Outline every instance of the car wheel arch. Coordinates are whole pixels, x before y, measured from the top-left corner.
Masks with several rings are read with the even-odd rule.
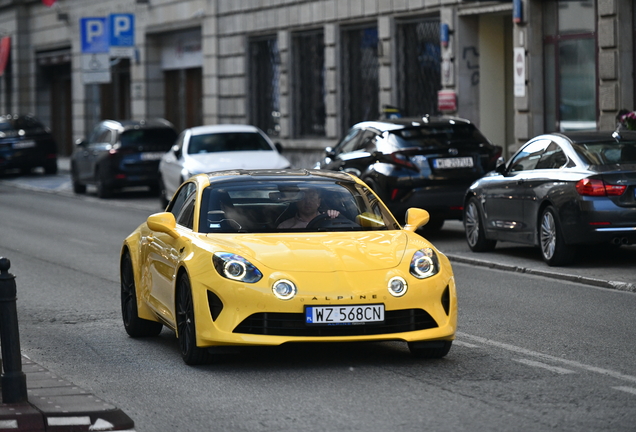
[[[560,215],[558,209],[552,202],[548,200],[544,200],[537,208],[537,213],[535,216],[534,239],[535,246],[540,246],[540,237],[539,233],[541,228],[542,216],[544,212],[547,207],[551,207],[555,210],[554,212],[555,216],[560,224]]]

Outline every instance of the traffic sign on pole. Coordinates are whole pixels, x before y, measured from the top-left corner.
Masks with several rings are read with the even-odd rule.
[[[135,32],[135,18],[134,14],[111,14],[109,17],[109,43],[111,56],[116,57],[134,57]]]
[[[80,19],[80,30],[82,53],[104,53],[109,51],[109,42],[107,28],[107,18],[103,17],[85,17]]]

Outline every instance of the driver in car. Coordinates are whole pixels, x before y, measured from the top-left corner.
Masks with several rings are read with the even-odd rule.
[[[321,204],[321,198],[319,192],[314,189],[309,189],[305,191],[304,195],[297,203],[297,211],[296,215],[282,222],[278,226],[279,229],[285,229],[306,228],[308,223],[313,219],[321,214],[318,210]],[[330,209],[325,212],[332,219],[337,218],[340,214],[340,212],[336,210]]]

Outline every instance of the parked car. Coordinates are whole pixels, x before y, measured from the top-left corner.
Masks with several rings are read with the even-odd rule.
[[[461,219],[465,192],[472,182],[494,169],[503,149],[493,144],[468,120],[451,117],[434,117],[426,116],[421,118],[400,118],[364,122],[354,125],[334,148],[327,147],[325,158],[316,164],[315,168],[347,172],[358,176],[376,192],[399,220],[403,221],[406,210],[410,207],[425,208],[430,214],[430,220],[426,228],[430,231],[442,228],[445,219]]]
[[[105,120],[98,123],[88,138],[77,143],[71,158],[71,175],[74,192],[80,194],[85,193],[88,184],[97,186],[97,196],[104,198],[110,197],[116,189],[134,186],[148,186],[154,194],[159,191],[158,168],[161,157],[171,148],[177,136],[177,131],[171,123],[163,119],[152,119],[150,120],[127,120],[121,121]]]
[[[46,174],[56,174],[58,169],[57,164],[57,144],[49,129],[42,124],[36,117],[29,115],[7,115],[0,117],[0,174],[10,170],[18,170],[23,174],[29,173],[33,168],[42,167]]]
[[[290,163],[281,153],[282,148],[279,144],[275,145],[260,129],[254,126],[234,124],[215,125],[194,127],[184,130],[179,136],[171,151],[167,152],[161,159],[159,168],[161,185],[160,190],[161,203],[164,209],[179,186],[192,175],[220,170],[237,169],[275,169],[290,168]]]
[[[539,246],[544,260],[550,266],[566,265],[574,262],[576,249],[598,254],[598,248],[581,248],[581,246],[608,243],[618,245],[636,243],[636,132],[573,132],[541,135],[532,139],[520,148],[507,164],[500,165],[496,171],[473,183],[466,193],[464,223],[468,246],[476,252],[493,250],[497,241],[507,241]]]
[[[164,212],[153,214],[126,238],[121,249],[121,303],[124,328],[131,337],[157,336],[164,325],[176,333],[182,357],[187,364],[205,363],[215,354],[207,349],[223,345],[279,345],[290,342],[342,342],[396,340],[407,342],[412,354],[417,357],[438,358],[449,353],[455,333],[457,318],[457,302],[455,280],[449,260],[428,241],[413,231],[428,221],[428,213],[421,209],[409,209],[405,228],[401,227],[381,201],[358,178],[343,173],[303,170],[234,170],[192,176],[180,187]],[[281,222],[294,215],[300,202],[314,196],[320,196],[316,216],[306,225],[281,228]]]

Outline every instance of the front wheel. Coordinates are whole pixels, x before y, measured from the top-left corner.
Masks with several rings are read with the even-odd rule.
[[[140,318],[138,312],[136,289],[134,279],[134,273],[131,259],[129,254],[126,252],[122,258],[120,270],[121,290],[121,302],[122,318],[126,332],[132,337],[148,337],[157,336],[161,331],[163,326],[161,323]]]
[[[181,355],[185,363],[189,365],[198,365],[208,363],[210,359],[208,349],[197,347],[196,342],[196,327],[194,313],[194,308],[190,281],[187,275],[183,274],[179,278],[177,289],[177,334]]]
[[[555,209],[550,206],[544,209],[541,216],[539,230],[539,242],[543,259],[549,266],[561,266],[571,264],[574,260],[575,252],[573,248],[565,243],[560,223],[557,218]]]
[[[496,244],[496,240],[490,240],[485,237],[485,231],[480,210],[479,209],[478,202],[476,198],[473,197],[469,199],[464,211],[464,224],[466,240],[470,249],[474,252],[486,252],[494,250]]]
[[[81,183],[79,180],[76,168],[73,167],[71,177],[73,190],[75,194],[82,194],[86,193],[86,189],[87,189],[86,185]]]
[[[426,342],[408,342],[408,347],[412,355],[417,358],[432,359],[438,359],[447,355],[450,350],[452,345],[452,341],[428,341]]]

